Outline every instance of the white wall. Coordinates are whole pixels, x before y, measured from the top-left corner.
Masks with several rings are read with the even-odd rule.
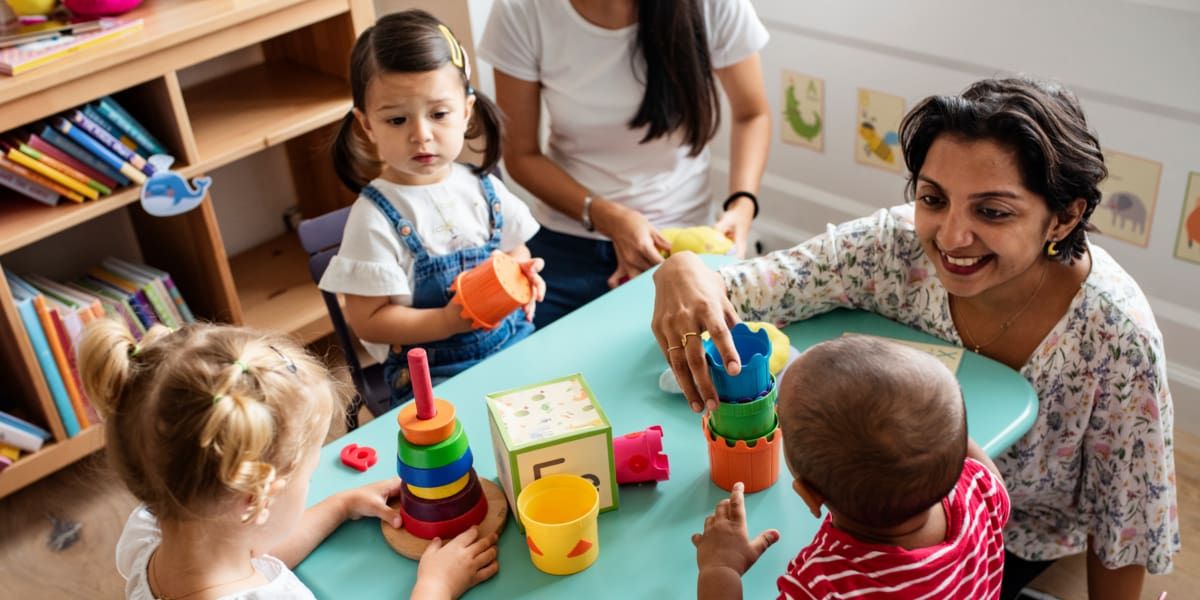
[[[1172,257],[1188,171],[1200,171],[1200,0],[1066,0],[1050,3],[1026,0],[1004,2],[912,0],[885,3],[848,0],[752,0],[773,38],[762,56],[767,90],[776,120],[782,112],[781,70],[787,69],[826,79],[826,142],[823,154],[781,143],[775,133],[762,192],[763,214],[755,228],[768,248],[784,247],[823,229],[825,223],[851,219],[903,200],[903,177],[855,163],[853,155],[857,87],[865,87],[905,97],[908,107],[929,94],[959,92],[977,78],[1017,73],[1056,79],[1076,91],[1104,147],[1162,162],[1163,169],[1149,247],[1142,248],[1101,236],[1093,237],[1137,279],[1152,303],[1166,342],[1177,427],[1200,434],[1200,266]],[[723,189],[728,163],[728,137],[722,136],[714,146],[716,190]],[[468,0],[475,36],[478,41],[493,0]]]

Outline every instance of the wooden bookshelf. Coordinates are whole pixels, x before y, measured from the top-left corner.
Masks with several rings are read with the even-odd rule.
[[[374,22],[373,1],[363,0],[149,0],[125,17],[144,19],[144,29],[111,44],[100,45],[16,77],[0,79],[0,132],[21,128],[106,95],[113,95],[177,157],[173,169],[191,179],[269,148],[279,146],[286,151],[301,213],[310,217],[353,201],[334,176],[325,145],[350,106],[347,67],[349,52],[358,33]],[[294,237],[281,236],[232,258],[227,257],[211,200],[185,215],[155,219],[139,209],[139,190],[129,187],[97,201],[48,207],[32,202],[0,200],[0,269],[9,254],[39,243],[59,243],[56,235],[110,213],[126,211],[144,260],[169,272],[198,318],[243,324],[290,333],[308,343],[332,330],[322,300],[308,273],[307,259]],[[73,437],[67,437],[6,283],[0,276],[0,381],[6,382],[3,396],[18,399],[25,414],[41,416],[40,424],[53,433],[53,442],[0,472],[1,498],[103,447],[103,426],[94,426]],[[202,63],[255,46],[263,62],[189,86],[179,74]]]

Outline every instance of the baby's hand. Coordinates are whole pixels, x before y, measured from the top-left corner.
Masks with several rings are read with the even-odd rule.
[[[354,520],[364,517],[376,517],[396,528],[401,527],[401,516],[399,511],[388,506],[388,500],[400,493],[401,479],[397,477],[342,492],[341,497],[345,520]]]
[[[730,497],[719,502],[716,506],[714,513],[706,518],[703,533],[693,535],[692,540],[697,550],[697,561],[700,570],[726,568],[733,570],[740,576],[752,566],[767,548],[778,540],[781,534],[772,528],[761,533],[752,540],[748,538],[743,490],[743,483],[737,482],[734,487]]]
[[[496,542],[498,536],[494,533],[481,538],[477,527],[472,527],[444,545],[438,537],[428,545],[419,562],[417,580],[411,596],[411,600],[458,598],[470,588],[492,577],[498,570]]]
[[[521,269],[529,280],[533,288],[533,298],[524,308],[527,321],[532,322],[535,311],[536,303],[543,301],[546,293],[546,284],[539,273],[544,267],[544,260],[540,258],[532,258],[532,259],[520,262]]]

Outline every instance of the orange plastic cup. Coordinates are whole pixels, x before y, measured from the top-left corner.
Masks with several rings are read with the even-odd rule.
[[[463,307],[461,315],[473,322],[473,327],[481,329],[491,329],[497,326],[508,314],[530,302],[533,296],[532,285],[515,259],[505,253],[496,253],[472,269],[459,274],[450,288],[457,293],[451,300]]]
[[[763,490],[771,486],[777,481],[779,472],[779,459],[782,437],[778,427],[757,440],[729,440],[711,431],[708,416],[701,421],[708,449],[710,461],[710,477],[717,486],[731,492],[734,484],[739,481],[744,482],[746,494]]]

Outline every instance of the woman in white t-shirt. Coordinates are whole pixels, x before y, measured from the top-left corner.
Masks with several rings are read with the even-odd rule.
[[[500,0],[493,8],[480,47],[480,56],[495,67],[497,102],[508,118],[504,144],[505,164],[511,178],[535,195],[534,215],[544,228],[528,243],[533,254],[546,259],[545,277],[549,290],[534,319],[540,328],[663,260],[659,250],[669,248],[658,228],[713,224],[708,147],[721,119],[717,80],[729,100],[731,123],[729,194],[715,226],[736,241],[739,255],[744,255],[747,232],[758,209],[756,194],[766,160],[770,134],[769,110],[757,54],[769,38],[748,0],[675,0],[638,3],[633,0]],[[540,106],[544,99],[549,119],[549,142],[544,153],[538,141]]]

